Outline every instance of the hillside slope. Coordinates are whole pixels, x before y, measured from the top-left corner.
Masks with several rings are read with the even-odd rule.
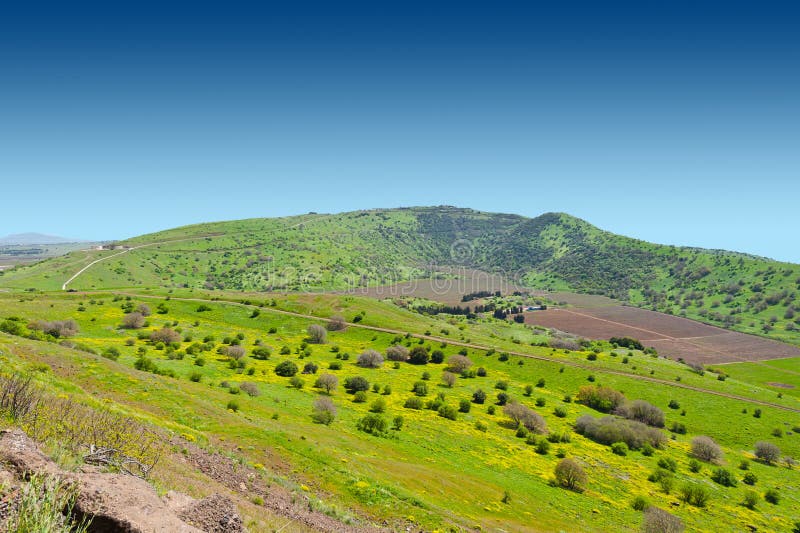
[[[461,266],[502,273],[533,288],[566,290],[602,294],[664,312],[678,314],[746,332],[764,334],[787,342],[800,343],[800,315],[795,316],[795,297],[800,285],[800,266],[731,252],[658,245],[605,232],[581,220],[565,214],[549,213],[533,218],[443,206],[350,212],[339,214],[310,214],[286,218],[254,219],[194,225],[141,236],[121,243],[132,250],[82,252],[9,271],[0,276],[0,286],[22,289],[56,290],[81,268],[105,256],[68,285],[76,290],[133,287],[175,287],[261,291],[303,291],[381,285],[430,275],[442,266]]]

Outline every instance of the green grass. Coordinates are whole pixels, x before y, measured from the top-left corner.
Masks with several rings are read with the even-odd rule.
[[[113,294],[0,295],[0,317],[16,315],[28,320],[76,318],[82,330],[74,340],[99,351],[114,345],[122,354],[117,362],[57,345],[0,335],[0,359],[4,367],[48,363],[53,371],[42,376],[54,387],[79,388],[91,396],[117,403],[176,433],[192,435],[201,442],[234,444],[245,461],[277,469],[286,460],[291,466],[290,480],[326,497],[326,505],[362,510],[377,520],[411,519],[426,529],[480,525],[483,529],[604,531],[637,528],[641,515],[629,506],[636,494],[661,503],[678,500],[676,495],[659,495],[647,478],[660,458],[669,457],[678,462],[677,486],[689,479],[705,483],[713,495],[709,508],[701,512],[682,504],[671,511],[683,518],[689,530],[741,529],[748,523],[765,530],[787,530],[800,511],[798,470],[750,463],[759,480],[755,490],[779,487],[783,498],[777,507],[762,501],[754,512],[739,505],[749,487],[725,488],[711,482],[709,465],[696,475],[689,471],[688,443],[693,435],[708,434],[723,446],[729,468],[735,469],[757,440],[774,440],[787,455],[800,455],[800,434],[770,437],[774,427],[789,429],[800,422],[800,414],[676,387],[642,381],[634,375],[654,376],[712,390],[800,408],[797,397],[777,394],[744,371],[721,383],[712,375],[699,376],[677,363],[636,353],[627,366],[604,350],[595,361],[587,361],[585,352],[563,353],[512,341],[534,333],[525,326],[489,320],[473,322],[423,316],[378,301],[347,296],[315,295],[275,295],[276,306],[265,305],[257,318],[250,318],[252,308],[235,303],[208,302],[211,311],[197,312],[200,302],[177,299],[183,297],[203,298],[203,293],[175,290],[169,300],[132,296],[133,303],[166,304],[169,313],[149,316],[152,328],[177,321],[182,333],[200,341],[209,334],[221,339],[242,332],[248,353],[257,338],[275,349],[269,361],[246,359],[252,376],[229,368],[225,357],[205,352],[206,366],[196,366],[192,356],[172,360],[143,341],[125,345],[135,333],[118,329],[123,313]],[[679,421],[688,429],[651,458],[632,451],[626,458],[573,433],[571,443],[553,444],[549,455],[540,455],[505,426],[500,407],[495,415],[487,414],[488,402],[451,422],[428,410],[416,411],[401,407],[424,370],[431,374],[429,398],[444,391],[448,405],[456,405],[480,387],[493,399],[497,380],[508,381],[510,394],[543,415],[552,431],[569,431],[577,416],[594,412],[579,404],[562,402],[595,375],[596,382],[622,390],[629,399],[645,399],[665,410],[668,426]],[[439,386],[443,365],[358,368],[354,360],[363,349],[385,350],[397,335],[358,327],[328,334],[328,344],[311,346],[311,355],[300,360],[298,352],[308,325],[321,321],[282,314],[280,309],[325,317],[340,312],[348,319],[364,311],[363,325],[421,334],[428,331],[447,340],[446,355],[458,353],[457,341],[496,347],[495,354],[468,347],[469,358],[487,371],[487,377],[459,378],[452,389]],[[340,414],[330,427],[312,423],[310,406],[320,393],[310,387],[314,376],[303,376],[307,385],[299,391],[272,370],[285,358],[301,366],[309,360],[341,379],[333,398]],[[587,491],[579,495],[549,486],[558,449],[585,463],[590,480]],[[405,416],[404,428],[387,439],[358,432],[356,422],[379,395],[387,400],[386,418]],[[390,396],[369,392],[367,403],[358,404],[341,388],[345,377],[358,375],[393,389]],[[133,370],[139,347],[144,347],[157,366],[175,373],[176,379]],[[261,396],[231,395],[220,382],[256,382]],[[556,359],[544,361],[512,356],[504,363],[499,356],[507,349]],[[212,293],[217,296],[261,302],[274,296]],[[523,387],[544,378],[545,385],[526,398]],[[567,408],[566,419],[551,414],[556,406]],[[232,398],[241,406],[235,414],[225,407]],[[200,384],[188,380],[192,371],[203,374]],[[681,410],[666,408],[672,399],[680,401]],[[344,362],[331,347],[352,355]],[[327,370],[331,362],[342,362],[342,370]],[[477,421],[487,424],[486,433],[474,428]],[[291,355],[278,354],[283,345],[290,346]],[[534,406],[538,396],[547,400],[544,407]],[[440,349],[439,340],[422,342]],[[751,416],[756,407],[762,410],[761,418]],[[501,501],[506,491],[512,496],[507,504]],[[402,339],[414,347],[418,338]],[[608,373],[629,371],[633,376]]]

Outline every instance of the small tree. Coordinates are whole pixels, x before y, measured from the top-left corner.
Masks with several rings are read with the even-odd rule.
[[[317,379],[314,386],[323,390],[330,395],[332,391],[336,389],[338,385],[338,377],[334,375],[330,374],[321,374]]]
[[[447,359],[448,370],[457,374],[460,374],[468,369],[473,365],[472,361],[467,357],[463,355],[453,355]]]
[[[181,340],[180,334],[174,330],[168,327],[164,327],[160,329],[155,331],[150,334],[150,340],[155,343],[162,342],[165,344],[170,344],[178,342]]]
[[[369,349],[359,355],[357,361],[357,365],[366,368],[379,368],[383,363],[383,358],[381,354],[375,350]]]
[[[755,443],[755,454],[756,458],[768,465],[770,465],[778,461],[780,458],[781,453],[779,448],[775,444],[765,441],[759,441]]]
[[[428,352],[424,347],[420,346],[415,346],[410,352],[408,362],[412,364],[421,365],[427,364],[429,360],[429,356]]]
[[[642,528],[642,533],[682,533],[685,528],[684,524],[680,518],[662,509],[652,506],[645,508],[643,519]]]
[[[278,364],[274,370],[277,375],[284,377],[290,377],[294,376],[298,371],[298,367],[291,361],[286,360]]]
[[[314,402],[312,410],[312,419],[317,423],[329,425],[333,422],[337,413],[337,410],[331,399],[327,397],[319,397]]]
[[[365,391],[369,390],[369,382],[363,377],[359,376],[355,376],[346,378],[344,382],[344,387],[348,392],[353,393],[360,391]]]
[[[452,388],[456,382],[457,376],[451,372],[445,371],[442,375],[442,381],[448,388]]]
[[[557,484],[570,490],[581,492],[587,481],[587,477],[582,467],[574,460],[570,458],[563,458],[556,466],[554,471]]]
[[[479,389],[473,393],[472,400],[472,402],[478,404],[482,404],[485,402],[486,398],[486,394],[483,390]]]
[[[703,461],[716,463],[721,461],[723,457],[722,451],[719,445],[710,437],[701,435],[693,438],[691,442],[691,454],[695,457]]]
[[[403,362],[407,361],[409,356],[409,352],[407,348],[401,345],[393,345],[386,349],[386,355],[389,360],[394,361],[398,361]]]
[[[342,316],[338,315],[332,316],[327,324],[327,329],[330,331],[341,331],[345,330],[347,325],[345,320]]]
[[[123,318],[122,323],[122,327],[126,329],[138,329],[144,326],[145,321],[144,317],[141,313],[137,312],[127,313]]]
[[[232,359],[237,361],[245,357],[246,353],[244,348],[239,345],[232,345],[224,348],[225,355]]]
[[[136,311],[142,315],[144,317],[150,316],[151,314],[151,310],[149,306],[145,304],[140,304],[136,309]]]
[[[323,344],[326,342],[327,334],[327,330],[323,327],[317,324],[313,324],[307,327],[308,342],[315,344]]]

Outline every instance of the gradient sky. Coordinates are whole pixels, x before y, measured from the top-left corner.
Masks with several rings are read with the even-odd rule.
[[[171,7],[143,2],[6,3],[0,9],[0,234],[35,231],[89,239],[121,238],[200,221],[402,206],[447,204],[534,216],[547,211],[565,211],[611,231],[656,242],[733,249],[800,263],[800,9],[797,2],[639,1],[631,2],[392,2],[172,3]]]

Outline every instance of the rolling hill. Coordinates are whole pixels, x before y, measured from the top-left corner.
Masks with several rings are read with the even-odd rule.
[[[654,310],[688,317],[723,327],[800,344],[800,315],[796,315],[794,300],[800,287],[800,266],[739,253],[659,245],[608,233],[568,214],[549,213],[533,218],[441,206],[363,211],[335,214],[310,214],[284,218],[243,220],[193,225],[141,236],[117,244],[131,250],[78,252],[30,266],[19,267],[1,275],[0,286],[21,289],[57,290],[80,269],[102,258],[69,284],[71,289],[173,287],[244,291],[318,291],[387,284],[436,274],[441,266],[462,266],[500,274],[532,288],[601,294]]]

